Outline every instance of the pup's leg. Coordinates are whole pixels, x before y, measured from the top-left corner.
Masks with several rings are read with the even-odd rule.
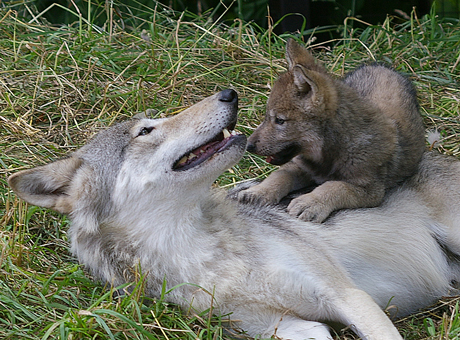
[[[323,222],[333,211],[346,208],[374,207],[381,203],[385,190],[383,184],[379,183],[374,183],[366,187],[354,185],[343,181],[327,181],[313,190],[311,193],[305,194],[292,200],[287,209],[290,214],[299,218],[305,221],[319,222]]]
[[[293,162],[289,162],[281,167],[279,170],[275,171],[259,184],[251,187],[238,193],[238,200],[245,202],[258,202],[268,204],[274,204],[279,202],[280,200],[291,192],[305,187],[311,183],[310,179],[300,167]]]
[[[317,322],[311,321],[307,321],[302,319],[291,317],[285,316],[280,322],[277,327],[274,335],[278,338],[282,339],[299,340],[313,339],[318,340],[331,340],[333,339],[329,331],[329,327],[324,324]]]

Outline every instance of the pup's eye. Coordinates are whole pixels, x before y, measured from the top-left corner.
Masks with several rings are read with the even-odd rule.
[[[285,120],[281,118],[276,117],[275,120],[275,124],[279,125],[283,125],[285,122]]]
[[[139,131],[138,136],[143,136],[148,134],[155,128],[153,127],[144,127]]]

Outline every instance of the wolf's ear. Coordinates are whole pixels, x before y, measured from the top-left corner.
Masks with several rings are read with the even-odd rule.
[[[296,86],[299,93],[305,94],[311,91],[313,92],[313,94],[317,92],[318,88],[316,83],[311,74],[315,71],[310,71],[306,69],[300,65],[295,65],[292,70],[294,79],[294,83]]]
[[[145,119],[154,118],[154,117],[158,112],[158,110],[154,109],[147,109],[146,111],[140,112],[136,114],[131,118],[134,119]]]
[[[297,65],[301,65],[307,68],[317,68],[315,59],[311,53],[307,49],[303,47],[293,39],[289,39],[287,42],[285,56],[289,66],[289,70],[291,70]]]
[[[72,181],[77,170],[82,164],[82,160],[76,157],[70,157],[65,159],[59,160],[46,165],[27,170],[24,170],[14,174],[8,178],[8,184],[19,197],[31,204],[52,209],[61,213],[66,214],[71,213],[73,206],[73,199],[68,193],[69,188]]]

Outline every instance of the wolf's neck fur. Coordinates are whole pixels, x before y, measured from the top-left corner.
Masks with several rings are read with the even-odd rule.
[[[203,280],[207,260],[218,257],[216,253],[226,252],[226,246],[220,244],[221,237],[215,236],[233,229],[238,220],[235,216],[237,212],[236,206],[226,201],[223,193],[208,189],[194,195],[178,195],[176,199],[158,199],[156,194],[149,199],[148,195],[130,204],[130,209],[115,209],[111,218],[99,224],[95,233],[91,233],[86,227],[78,223],[78,218],[74,220],[69,233],[72,240],[72,251],[96,276],[115,285],[135,279],[126,273],[126,268],[141,267],[143,273],[147,273],[158,286],[149,287],[156,292],[161,291],[162,279],[172,272],[180,273],[181,277],[176,275],[173,281],[168,281],[169,287],[186,282],[207,285]],[[125,272],[118,271],[113,268],[124,268]],[[91,256],[97,251],[101,256]],[[230,241],[231,231],[228,236]],[[224,225],[226,230],[222,230]]]

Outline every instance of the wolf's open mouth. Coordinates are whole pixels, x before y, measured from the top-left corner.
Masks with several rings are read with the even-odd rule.
[[[200,164],[209,158],[216,153],[223,149],[230,141],[234,136],[238,135],[238,133],[232,130],[230,132],[226,127],[219,134],[208,142],[201,146],[189,152],[182,156],[179,160],[174,163],[173,170],[178,171],[187,170]]]

